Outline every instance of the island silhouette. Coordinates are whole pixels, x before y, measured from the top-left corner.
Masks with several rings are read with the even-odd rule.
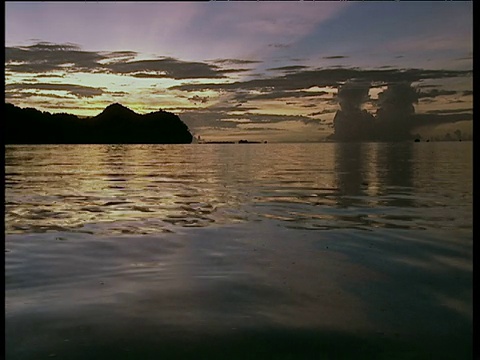
[[[32,108],[21,108],[6,102],[6,114],[4,126],[4,136],[5,144],[183,144],[192,143],[193,137],[186,124],[182,122],[178,116],[172,113],[161,110],[141,115],[122,105],[117,103],[109,105],[97,116],[85,118],[80,118],[75,115],[65,113],[53,114]]]

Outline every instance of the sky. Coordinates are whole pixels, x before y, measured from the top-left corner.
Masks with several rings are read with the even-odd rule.
[[[418,93],[418,100],[413,104],[415,114],[450,115],[451,123],[433,124],[416,130],[423,135],[430,136],[460,129],[464,134],[472,132],[473,119],[473,1],[385,1],[377,2],[323,1],[268,1],[150,2],[54,2],[5,2],[5,101],[21,107],[32,107],[53,113],[65,112],[81,116],[95,116],[111,103],[119,103],[141,114],[161,109],[175,113],[187,124],[194,135],[212,141],[248,139],[259,141],[322,141],[332,133],[335,114],[341,108],[337,90],[354,82],[365,86],[365,95],[357,106],[375,116],[382,98],[392,93],[390,85],[400,82],[406,83]]]

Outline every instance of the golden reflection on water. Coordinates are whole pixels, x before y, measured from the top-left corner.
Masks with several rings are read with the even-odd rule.
[[[176,227],[203,227],[212,225],[273,219],[292,227],[311,229],[388,227],[417,228],[428,226],[428,218],[420,217],[419,208],[430,207],[432,220],[454,220],[458,226],[468,227],[469,215],[463,217],[448,213],[441,205],[467,205],[471,199],[472,173],[470,149],[467,143],[450,145],[401,143],[397,144],[378,143],[324,144],[182,145],[88,145],[10,146],[6,147],[6,233],[57,230],[88,231],[87,226],[98,223],[111,224],[104,231],[139,233],[174,231]],[[450,159],[458,149],[463,152],[456,162]],[[437,166],[443,161],[448,162],[448,167]]]

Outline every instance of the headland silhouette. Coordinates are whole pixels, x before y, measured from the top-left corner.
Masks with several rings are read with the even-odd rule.
[[[172,113],[161,110],[142,115],[137,113],[118,103],[112,104],[107,107],[97,116],[85,118],[80,118],[75,115],[63,113],[59,114],[52,114],[48,112],[42,112],[33,108],[21,108],[6,102],[6,110],[4,139],[6,144],[183,144],[192,143],[193,137],[186,124],[182,122],[178,116]]]

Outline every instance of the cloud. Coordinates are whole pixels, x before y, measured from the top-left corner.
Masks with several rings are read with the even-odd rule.
[[[120,91],[104,91],[105,94],[108,94],[114,96],[125,96],[129,94],[128,92]]]
[[[349,80],[343,85],[338,89],[337,98],[340,105],[342,111],[346,113],[355,112],[360,111],[362,104],[366,102],[369,98],[370,82]]]
[[[176,79],[210,78],[224,78],[225,76],[218,70],[222,70],[218,66],[207,64],[208,63],[183,61],[170,57],[163,57],[163,58],[151,60],[144,60],[124,62],[116,62],[105,66],[110,72],[118,74],[129,75],[137,77],[160,77]]]
[[[240,124],[245,123],[245,119],[248,119],[248,123],[255,127],[256,126],[268,127],[268,124],[281,123],[291,121],[299,123],[308,124],[314,123],[319,125],[319,121],[306,116],[300,115],[259,114],[250,111],[257,109],[256,108],[232,106],[220,106],[216,105],[201,109],[185,109],[180,115],[183,121],[195,132],[199,129],[207,127],[210,128],[238,128]],[[241,110],[244,112],[237,112]]]
[[[138,57],[138,53],[134,51],[115,51],[113,52],[104,52],[100,53],[105,58],[101,60],[103,60],[107,62],[112,62],[129,61],[133,60],[137,55]]]
[[[102,95],[106,90],[103,88],[85,86],[74,84],[64,84],[42,83],[16,83],[14,84],[9,84],[5,85],[5,89],[11,92],[20,93],[26,93],[25,90],[39,90],[43,92],[36,95],[42,95],[46,94],[43,91],[62,91],[66,92],[78,98],[89,98]]]
[[[11,92],[7,91],[6,93],[5,91],[5,98],[10,100],[19,99],[25,99],[33,97],[38,97],[40,96],[44,98],[61,99],[72,99],[72,97],[70,96],[64,96],[55,94],[41,93],[43,94],[28,92]]]
[[[218,70],[218,73],[221,74],[238,73],[242,72],[246,72],[251,71],[251,69],[243,68],[234,68],[230,69]]]
[[[354,137],[361,139],[386,139],[393,140],[408,136],[413,127],[412,123],[414,112],[413,105],[418,99],[418,94],[410,85],[412,81],[420,81],[426,79],[441,79],[470,76],[470,71],[429,70],[421,69],[368,69],[350,68],[300,69],[296,71],[281,75],[227,83],[187,84],[170,87],[173,89],[185,91],[214,90],[231,94],[230,100],[235,100],[239,102],[274,100],[286,100],[292,98],[306,98],[319,99],[318,105],[326,107],[327,112],[331,114],[332,110],[329,106],[339,104],[342,111],[335,116],[337,123],[334,129],[338,139],[347,139],[350,133]],[[333,99],[321,98],[322,96],[333,94],[323,91],[305,91],[313,86],[339,88],[337,97]],[[245,113],[240,116],[251,118],[253,122],[266,121],[270,122],[281,121],[280,118],[270,117],[249,113]],[[450,95],[454,93],[445,90],[423,92],[424,99],[442,95]],[[368,101],[379,106],[376,117],[361,108]],[[379,93],[379,99],[374,101],[368,97],[370,88],[386,88],[384,91]],[[312,112],[300,119],[305,123],[320,120],[311,117],[319,116],[322,112]],[[402,125],[401,117],[408,117],[407,125]],[[437,121],[442,121],[437,117]]]
[[[423,126],[432,126],[442,124],[450,124],[463,121],[473,121],[473,114],[470,110],[465,112],[445,114],[440,112],[436,113],[420,114],[415,114],[413,117],[413,121],[411,124],[412,128]]]
[[[442,115],[447,114],[455,114],[453,113],[467,114],[471,117],[473,113],[471,108],[463,108],[461,109],[457,109],[437,110],[429,110],[425,112],[428,114],[438,114]]]
[[[337,111],[327,110],[323,110],[321,111],[310,113],[309,112],[308,116],[317,116],[327,114],[331,114],[336,112]]]
[[[390,84],[386,90],[379,94],[378,102],[379,108],[376,114],[375,128],[376,132],[375,137],[382,140],[406,140],[410,138],[415,123],[417,123],[421,120],[418,116],[414,117],[415,112],[414,103],[418,103],[419,93],[413,88],[409,82],[401,82]]]
[[[292,45],[289,44],[273,43],[274,44],[269,44],[268,47],[279,48],[281,49],[288,48]]]
[[[227,73],[236,73],[248,71],[250,69],[238,68],[225,68],[205,62],[184,61],[170,57],[162,57],[154,59],[140,60],[135,60],[139,53],[133,51],[116,51],[112,52],[82,51],[78,45],[72,44],[57,44],[45,42],[40,42],[29,46],[5,47],[5,72],[10,73],[21,73],[42,74],[56,72],[69,72],[106,73],[130,76],[140,78],[166,78],[182,80],[186,79],[209,78],[225,78]],[[217,63],[228,64],[252,64],[256,61],[248,60],[219,59]]]
[[[282,71],[289,72],[301,70],[309,68],[307,67],[309,66],[297,65],[292,65],[290,66],[285,66],[281,67],[269,68],[266,70],[275,71]]]
[[[337,100],[340,105],[340,109],[336,113],[333,122],[334,132],[330,138],[341,141],[346,141],[367,140],[371,135],[374,120],[372,115],[363,110],[362,112],[362,106],[369,98],[370,83],[362,80],[352,80],[347,81],[338,89],[337,96]]]
[[[45,42],[41,42],[33,45],[18,47],[5,47],[5,71],[28,73],[39,73],[70,70],[73,71],[85,71],[90,72],[100,66],[99,61],[106,59],[105,55],[95,52],[81,51],[77,45],[73,44],[56,44]]]
[[[280,132],[284,130],[273,127],[267,127],[263,126],[265,127],[241,127],[241,130],[245,131],[254,132],[267,132],[276,131]],[[244,134],[247,135],[247,133]]]
[[[361,105],[367,100],[366,95],[369,89],[368,84],[348,82],[339,89],[337,97],[342,109],[335,114],[334,123],[334,132],[330,138],[341,141],[399,141],[411,139],[414,129],[424,126],[430,126],[445,123],[451,123],[473,119],[473,113],[462,110],[456,111],[434,111],[424,114],[415,114],[414,105],[421,96],[429,99],[437,96],[458,94],[456,91],[442,91],[434,89],[428,92],[422,93],[413,88],[410,82],[406,81],[391,82],[384,91],[379,93],[377,103],[378,107],[375,116],[361,109]]]
[[[203,97],[196,95],[194,96],[189,98],[189,100],[196,104],[199,103],[206,103],[208,101],[209,97]]]
[[[242,123],[250,123],[251,121],[250,119],[242,118],[234,119],[236,118],[228,118],[220,120],[223,122],[227,122]]]
[[[214,63],[225,64],[243,65],[246,64],[257,64],[262,62],[257,60],[252,60],[234,59],[216,59],[210,61]]]
[[[5,52],[5,73],[28,73],[43,74],[56,71],[61,72],[97,72],[124,75],[140,78],[167,78],[180,80],[193,79],[227,79],[227,74],[245,72],[249,70],[245,68],[225,68],[218,64],[229,65],[248,64],[259,63],[255,60],[217,59],[212,63],[196,61],[185,61],[170,57],[162,57],[154,59],[134,60],[138,54],[133,51],[98,52],[92,51],[84,51],[74,44],[57,44],[42,42],[33,45],[18,47],[6,47]],[[223,91],[272,89],[276,91],[283,90],[299,90],[309,88],[313,86],[332,86],[336,87],[350,79],[356,79],[384,84],[401,81],[418,81],[424,79],[434,79],[469,75],[472,71],[427,70],[421,69],[385,69],[331,68],[310,69],[302,65],[293,65],[268,69],[285,73],[280,75],[271,77],[262,77],[249,80],[225,83],[189,84],[178,85],[170,89],[188,91],[209,89]]]
[[[458,77],[471,75],[472,71],[438,70],[414,69],[372,69],[346,68],[332,68],[308,70],[301,70],[294,72],[271,77],[225,83],[186,84],[173,86],[169,89],[187,91],[210,90],[225,91],[246,90],[269,91],[273,90],[277,91],[282,90],[298,90],[307,89],[315,86],[322,87],[330,86],[336,87],[349,80],[354,79],[361,81],[374,83],[378,86],[396,82],[405,81],[409,82],[418,81],[425,79],[439,79],[453,77]]]
[[[36,74],[35,76],[35,80],[41,78],[64,78],[65,76],[65,74],[61,74],[55,73],[57,74],[49,73],[47,74]],[[34,80],[33,78],[32,80]]]
[[[434,90],[432,90],[425,92],[419,92],[418,94],[418,98],[432,98],[440,96],[444,96],[453,95],[457,94],[457,91],[432,89]]]
[[[324,91],[306,91],[302,90],[292,91],[266,91],[262,93],[249,93],[239,92],[235,93],[235,101],[240,101],[269,100],[290,99],[293,98],[317,98],[320,96],[328,94],[328,92]]]
[[[324,59],[344,59],[349,57],[347,56],[339,55],[336,55],[332,56],[326,56],[322,58]]]

